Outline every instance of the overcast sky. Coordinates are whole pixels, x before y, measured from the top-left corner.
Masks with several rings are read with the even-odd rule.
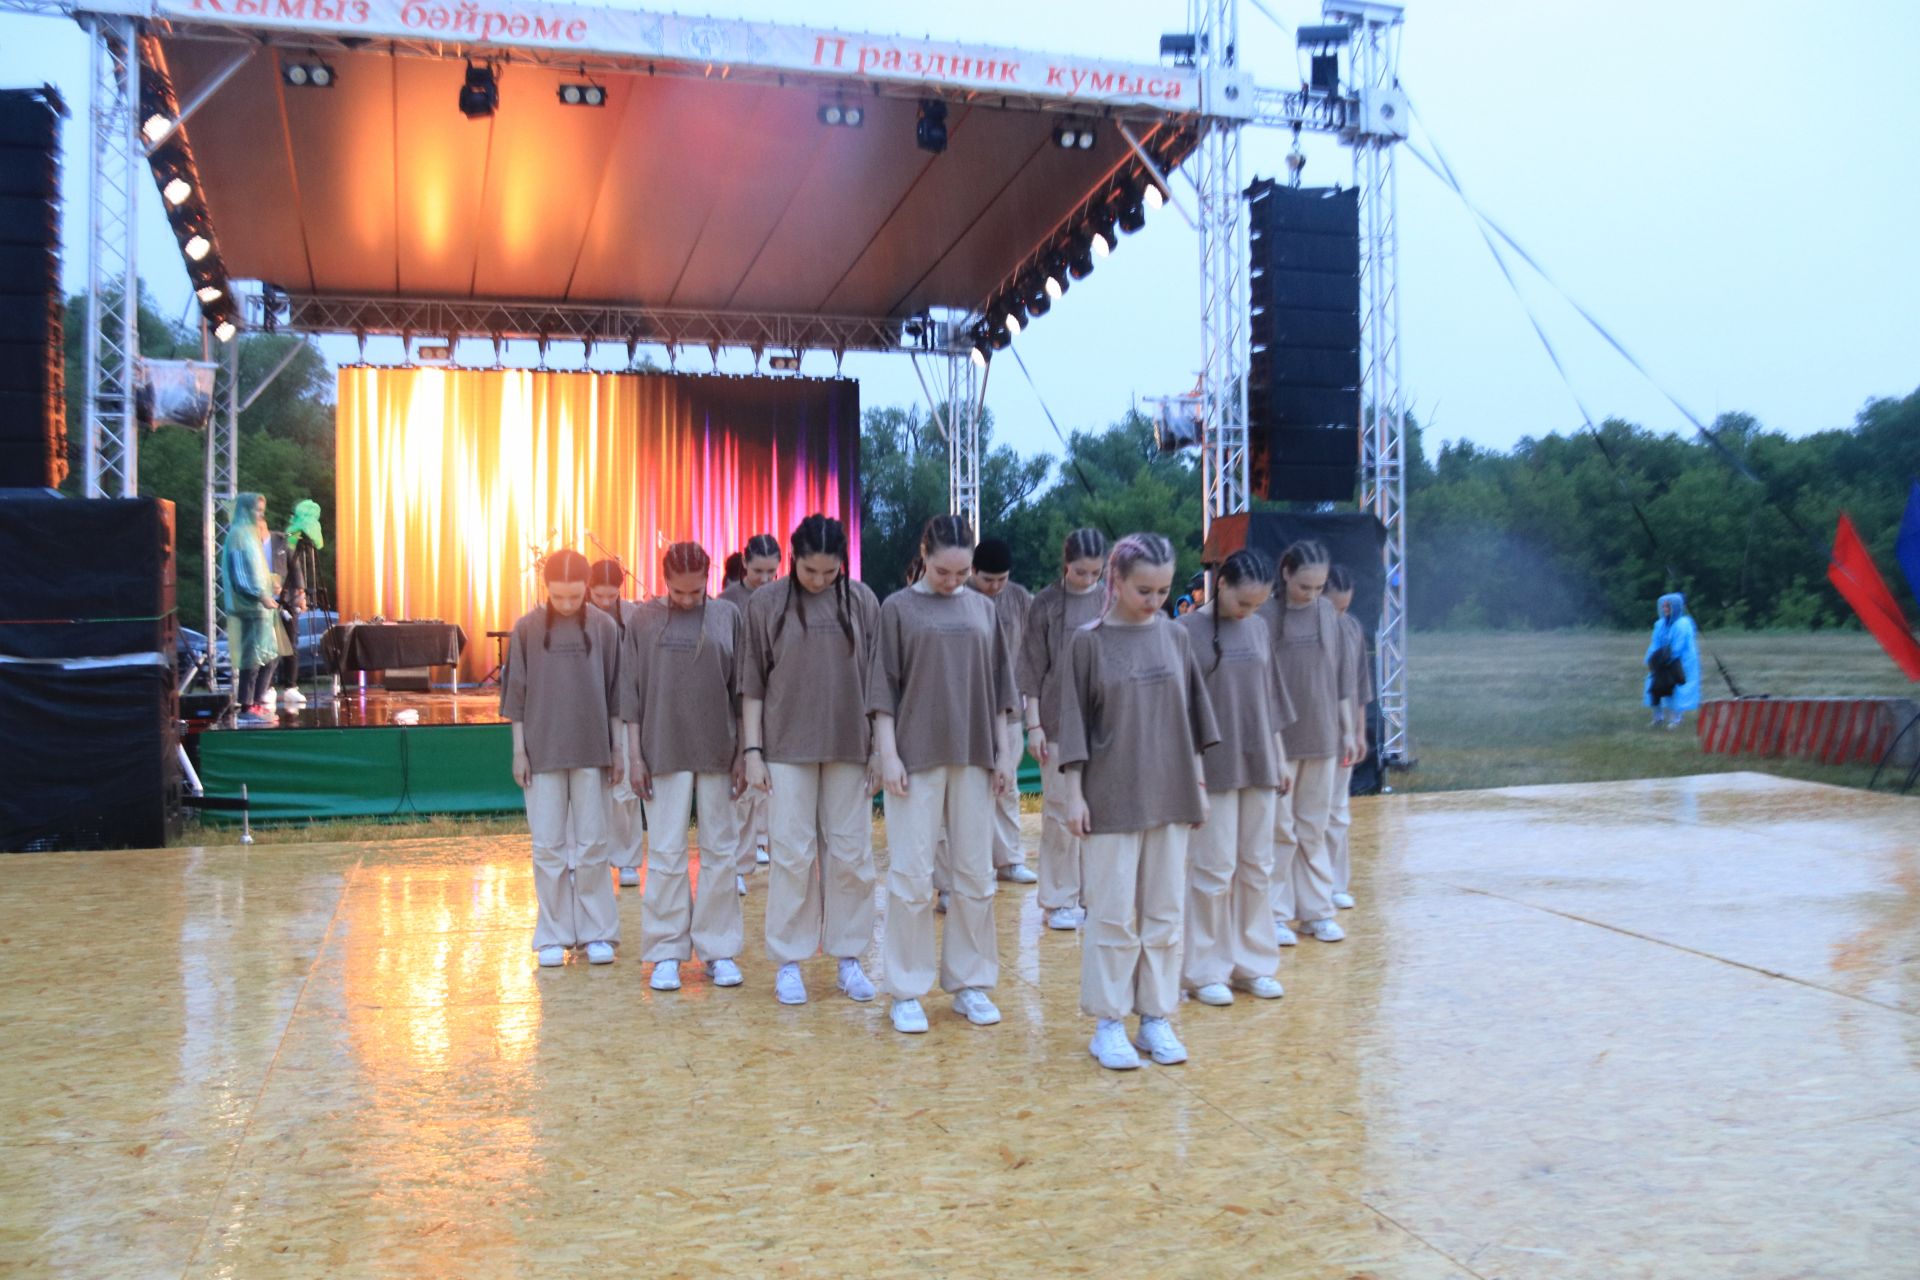
[[[1919,205],[1920,3],[1874,0],[1843,7],[1790,0],[1416,0],[1407,7],[1400,71],[1415,106],[1472,198],[1644,361],[1665,387],[1702,416],[1741,409],[1790,434],[1846,425],[1868,398],[1909,394],[1920,382],[1920,249],[1911,225]],[[1405,396],[1436,437],[1507,447],[1523,436],[1578,427],[1579,414],[1459,201],[1406,155],[1400,185]],[[1018,342],[1041,394],[1065,430],[1107,424],[1140,397],[1189,389],[1198,365],[1196,236],[1172,210],[1163,210]],[[976,0],[964,6],[912,6],[914,30],[902,30],[898,0],[812,0],[807,18],[840,27],[1154,62],[1159,33],[1184,27],[1186,5],[1158,0]],[[84,284],[86,41],[72,22],[0,15],[0,87],[54,81],[77,111],[68,127],[68,289]],[[1618,415],[1661,429],[1681,429],[1680,415],[1587,333],[1551,290],[1527,288],[1595,417]],[[1028,453],[1058,451],[1034,391],[1006,358],[995,362],[988,398],[1001,439]],[[175,316],[188,306],[187,280],[150,184],[142,222],[142,273]],[[1280,87],[1299,80],[1293,44],[1250,2],[1243,4],[1243,66]],[[867,405],[917,403],[920,386],[902,357],[848,357]],[[1308,138],[1308,184],[1349,182],[1350,160],[1335,143]],[[1283,173],[1284,133],[1248,131],[1247,175]],[[777,19],[794,11],[779,0],[711,0],[727,16]],[[1265,0],[1287,24],[1316,21],[1317,4]],[[831,362],[814,355],[806,371],[826,374]]]

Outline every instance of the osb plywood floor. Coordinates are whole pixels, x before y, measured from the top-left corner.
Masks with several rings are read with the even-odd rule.
[[[937,1001],[931,1035],[897,1036],[881,1008],[832,997],[830,961],[808,966],[811,1006],[777,1006],[767,963],[750,954],[744,989],[713,990],[697,968],[680,994],[651,994],[642,963],[538,972],[528,949],[533,895],[526,852],[511,839],[0,858],[0,1273],[56,1276],[782,1276],[1739,1277],[1910,1277],[1920,1272],[1920,803],[1734,774],[1700,779],[1389,798],[1357,804],[1357,910],[1342,914],[1350,939],[1286,952],[1284,1001],[1181,1010],[1191,1063],[1116,1076],[1093,1065],[1076,1002],[1079,937],[1045,932],[1028,889],[1003,887],[1001,1026],[974,1030]],[[748,897],[749,937],[759,928],[764,875]],[[628,937],[637,937],[639,895],[627,890]]]

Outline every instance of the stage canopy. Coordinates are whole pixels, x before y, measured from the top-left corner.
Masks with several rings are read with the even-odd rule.
[[[1116,65],[1016,51],[562,5],[459,7],[380,0],[162,0],[144,53],[177,104],[217,85],[180,130],[226,274],[270,283],[293,297],[283,319],[292,328],[537,337],[553,324],[514,307],[556,305],[866,322],[772,328],[766,346],[897,347],[901,320],[941,307],[975,312],[1151,172],[1122,129],[1165,171],[1191,151],[1199,118],[1199,80],[1190,68]],[[458,106],[470,65],[490,67],[499,100],[494,114],[469,119]],[[606,339],[706,341],[700,326],[604,333]],[[945,149],[920,146],[927,103],[945,111]],[[591,86],[605,95],[600,107],[563,102],[563,85]],[[752,331],[721,323],[718,337],[752,345]],[[1059,145],[1060,129],[1091,132],[1092,145]],[[325,88],[294,67],[325,66]],[[433,311],[390,303],[459,303]],[[487,318],[472,304],[507,303]]]

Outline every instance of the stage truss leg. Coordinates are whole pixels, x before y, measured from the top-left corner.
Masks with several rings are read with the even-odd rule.
[[[204,633],[208,637],[209,657],[204,675],[208,689],[220,688],[217,661],[220,642],[225,639],[224,612],[220,606],[217,564],[221,542],[220,531],[223,517],[229,512],[237,490],[239,391],[238,339],[225,344],[224,359],[216,377],[215,420],[209,424],[206,434],[202,511],[203,583],[205,588]],[[208,342],[203,328],[203,346]],[[229,678],[233,675],[230,661]]]
[[[1248,253],[1239,121],[1218,118],[1208,121],[1195,156],[1201,289],[1201,410],[1205,434],[1202,454],[1204,527],[1209,529],[1215,517],[1248,511],[1250,494],[1247,369],[1250,361]],[[1201,38],[1202,61],[1207,69],[1231,69],[1238,45],[1238,16],[1236,0],[1204,0],[1193,7],[1194,30]]]
[[[980,433],[987,377],[990,365],[984,368],[975,364],[969,354],[952,354],[948,358],[950,433],[950,512],[965,518],[977,538],[983,537],[980,476],[981,457]]]
[[[132,17],[95,13],[84,18],[91,34],[92,70],[89,109],[89,256],[84,354],[84,495],[133,497],[138,491],[138,442],[134,395],[138,356],[138,285],[135,222],[144,155],[139,133],[139,69],[136,25]]]
[[[1356,182],[1361,200],[1362,509],[1373,513],[1385,528],[1383,607],[1377,636],[1375,682],[1383,719],[1378,754],[1384,764],[1409,767],[1414,759],[1408,721],[1408,649],[1405,500],[1405,424],[1401,380],[1397,237],[1397,133],[1372,131],[1379,125],[1363,110],[1363,125],[1351,142]],[[1388,19],[1368,21],[1355,35],[1352,57],[1353,76],[1362,101],[1397,99],[1398,14]]]

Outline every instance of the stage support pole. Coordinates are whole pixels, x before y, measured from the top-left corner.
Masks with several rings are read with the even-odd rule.
[[[1201,375],[1203,531],[1216,517],[1248,511],[1250,491],[1247,371],[1250,355],[1247,225],[1240,144],[1242,120],[1221,117],[1206,118],[1195,155],[1201,291]],[[1225,76],[1234,72],[1238,43],[1238,0],[1196,0],[1192,14],[1203,78]]]
[[[136,23],[131,16],[90,12],[82,18],[91,36],[92,69],[89,108],[89,244],[86,325],[83,340],[85,385],[82,399],[84,419],[83,492],[87,497],[134,497],[138,490],[138,443],[135,396],[139,351],[136,217],[138,186],[145,159],[139,132],[139,66]]]

